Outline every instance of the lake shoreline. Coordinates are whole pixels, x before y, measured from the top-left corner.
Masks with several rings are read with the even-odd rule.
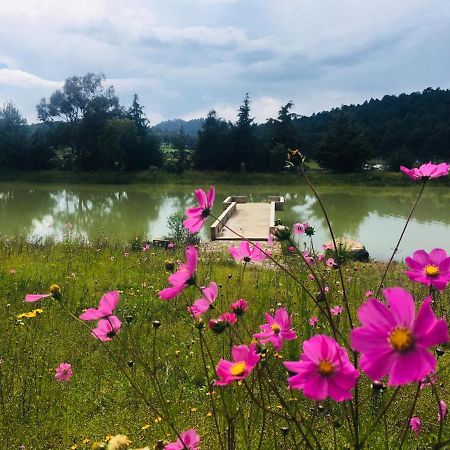
[[[276,184],[284,186],[306,185],[305,179],[299,174],[290,172],[270,173],[257,172],[243,174],[236,172],[216,172],[186,171],[180,174],[171,173],[161,170],[134,172],[75,172],[54,170],[42,171],[4,171],[0,172],[0,182],[91,184],[118,185],[139,184],[156,184],[163,183],[168,184],[197,186],[200,179],[202,185],[209,184],[232,184],[247,185]],[[402,173],[371,171],[343,174],[317,170],[312,170],[307,174],[315,185],[354,185],[377,186],[410,186],[415,183]],[[433,185],[450,186],[450,178],[444,177],[433,181]]]

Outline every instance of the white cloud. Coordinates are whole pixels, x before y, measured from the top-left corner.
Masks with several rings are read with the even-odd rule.
[[[49,88],[54,88],[56,89],[62,87],[63,83],[62,81],[58,81],[46,80],[25,71],[12,69],[2,68],[4,69],[0,69],[0,85],[6,85],[19,87],[24,88],[42,87]]]

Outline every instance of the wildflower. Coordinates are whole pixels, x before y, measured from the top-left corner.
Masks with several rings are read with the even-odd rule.
[[[409,169],[403,166],[400,166],[400,170],[408,176],[415,181],[421,181],[425,182],[430,179],[448,175],[450,169],[450,165],[446,163],[436,164],[430,162],[427,164],[423,164],[418,168]]]
[[[71,369],[71,364],[66,363],[62,363],[54,370],[56,371],[55,376],[56,380],[60,382],[68,382],[72,376],[73,374],[72,367]]]
[[[423,250],[414,251],[413,257],[407,257],[405,261],[410,270],[404,272],[412,280],[428,286],[432,286],[436,289],[442,291],[450,281],[450,256],[448,256],[445,250],[439,248],[435,248],[429,254]]]
[[[352,398],[351,390],[356,384],[359,373],[351,364],[346,350],[330,337],[325,335],[317,335],[303,342],[303,352],[299,361],[290,361],[284,362],[285,367],[291,372],[296,374],[288,378],[288,382],[291,389],[297,389],[302,390],[305,396],[315,400],[321,401],[328,397],[338,402],[348,400]]]
[[[326,255],[324,254],[320,254],[317,256],[317,260],[320,262],[324,259]]]
[[[26,294],[25,298],[25,302],[35,302],[40,300],[44,298],[51,297],[57,300],[61,300],[61,291],[59,286],[55,284],[52,284],[49,289],[50,292],[45,294]]]
[[[216,319],[210,319],[208,323],[208,328],[210,328],[214,333],[219,334],[223,332],[229,325],[229,323],[222,320]],[[200,322],[199,324],[199,325],[203,322]]]
[[[334,245],[331,241],[331,243],[326,243],[322,244],[321,248],[325,251],[329,250],[333,250],[334,249]]]
[[[118,434],[118,435],[113,436],[109,441],[107,446],[107,450],[123,450],[127,448],[131,442],[125,435]]]
[[[235,313],[238,317],[244,314],[244,313],[248,308],[248,304],[244,299],[240,299],[230,305],[230,309],[231,309],[233,313]]]
[[[339,316],[343,311],[343,307],[339,305],[337,305],[330,309],[331,314],[334,316]]]
[[[363,326],[352,330],[350,337],[351,345],[353,349],[362,353],[360,364],[363,371],[372,379],[380,379],[389,374],[388,386],[396,386],[418,381],[435,370],[436,358],[426,349],[439,344],[448,342],[449,338],[447,322],[443,319],[437,319],[431,308],[431,296],[426,297],[416,316],[414,300],[409,292],[401,288],[388,288],[383,291],[384,296],[387,300],[389,307],[374,298],[369,298],[358,310],[358,317]]]
[[[335,263],[335,260],[332,258],[328,258],[325,263],[328,267],[334,267]]]
[[[83,320],[94,320],[105,319],[113,315],[114,310],[117,306],[119,301],[119,291],[109,291],[101,297],[97,309],[93,308],[89,308],[83,313],[79,317]]]
[[[266,255],[263,253],[258,245],[252,245],[252,249],[248,241],[242,241],[237,249],[230,244],[229,251],[232,257],[237,261],[242,260],[247,263],[253,261],[261,261],[266,259]]]
[[[309,323],[311,327],[315,327],[316,325],[319,321],[318,317],[316,316],[314,316],[309,319]]]
[[[438,380],[438,377],[436,373],[431,373],[426,376],[420,381],[420,388],[421,390],[425,389],[425,388],[435,384]]]
[[[177,271],[169,276],[168,281],[171,287],[159,291],[160,298],[164,300],[169,300],[179,295],[186,287],[195,283],[195,274],[198,262],[198,253],[194,246],[188,246],[185,253],[186,259],[186,264],[180,264]]]
[[[288,249],[289,252],[294,253],[296,249],[294,246],[289,246]]]
[[[207,312],[210,308],[216,299],[218,295],[218,288],[216,282],[210,282],[208,287],[201,289],[203,294],[202,298],[195,301],[193,305],[187,308],[189,313],[191,313],[195,318]]]
[[[15,273],[16,275],[16,269],[11,269],[10,272],[10,274],[14,275]]]
[[[144,424],[141,428],[141,430],[145,430],[144,431],[148,429],[149,427],[150,429],[150,424]]]
[[[197,433],[195,429],[189,429],[189,430],[181,432],[177,441],[169,443],[165,446],[165,450],[197,450],[200,443],[200,438]]]
[[[438,414],[438,421],[442,421],[446,418],[447,414],[447,407],[446,403],[442,400],[439,401]]]
[[[302,224],[304,225],[305,234],[310,237],[311,237],[315,234],[315,230],[314,227],[313,227],[306,222],[306,223]]]
[[[415,435],[417,437],[419,436],[421,429],[421,421],[419,417],[415,416],[410,419],[410,421],[409,425],[411,430]]]
[[[366,291],[364,295],[367,297],[372,297],[370,296],[374,295],[374,291],[370,290],[369,290],[367,291]]]
[[[274,317],[267,313],[265,315],[267,322],[266,324],[260,325],[262,332],[254,334],[253,337],[260,340],[262,344],[269,342],[271,342],[277,351],[280,351],[282,347],[283,341],[289,341],[298,338],[295,332],[291,327],[291,318],[285,308],[280,308],[275,313]]]
[[[228,312],[226,312],[218,317],[218,320],[226,323],[229,325],[233,325],[237,322],[237,318],[236,314]]]
[[[303,234],[305,232],[305,228],[304,224],[299,223],[295,223],[293,226],[293,228],[294,234],[299,235]]]
[[[70,229],[74,226],[70,223],[66,223],[65,226],[66,228]]]
[[[102,341],[111,341],[113,337],[117,335],[120,331],[121,327],[121,322],[117,316],[111,315],[106,319],[102,319],[98,321],[97,328],[92,330],[92,335]]]
[[[142,251],[146,252],[147,251],[150,249],[150,245],[148,244],[144,244],[146,245],[142,246]]]
[[[308,251],[304,251],[303,254],[305,260],[308,265],[308,266],[312,266],[314,263],[314,258],[310,255]]]
[[[229,384],[236,380],[243,380],[250,374],[260,360],[260,355],[256,353],[256,347],[254,343],[249,346],[245,345],[234,346],[232,349],[232,357],[233,361],[229,361],[222,359],[219,362],[216,368],[216,372],[220,380],[215,380],[213,384],[222,386]]]
[[[314,275],[310,274],[308,275],[308,279],[314,281],[315,279]]]
[[[186,210],[185,214],[187,218],[183,222],[184,227],[191,233],[197,233],[201,228],[207,219],[211,212],[214,203],[215,195],[215,189],[212,185],[207,195],[202,189],[195,190],[195,194],[199,203],[199,206],[194,208],[190,208]]]
[[[270,233],[269,234],[268,238],[267,242],[268,240],[268,244],[271,248],[273,246],[275,241],[275,237],[274,234]]]
[[[130,255],[129,254],[128,252],[124,252],[123,256],[126,258]]]

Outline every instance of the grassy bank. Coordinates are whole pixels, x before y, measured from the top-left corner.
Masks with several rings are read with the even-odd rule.
[[[77,316],[86,308],[96,306],[99,298],[107,291],[117,289],[122,292],[117,314],[123,321],[123,331],[106,346],[122,367],[142,385],[150,402],[154,402],[145,369],[137,363],[141,359],[152,365],[153,354],[166,406],[180,430],[195,427],[202,438],[202,448],[214,448],[215,431],[211,411],[210,394],[218,396],[218,388],[208,386],[201,368],[199,334],[186,313],[186,307],[200,295],[191,287],[183,297],[164,303],[158,297],[158,291],[167,286],[166,260],[184,259],[183,252],[154,249],[144,252],[111,245],[89,246],[70,243],[36,246],[12,239],[0,243],[0,353],[2,362],[0,366],[0,448],[14,449],[24,444],[26,449],[90,448],[93,442],[118,433],[126,433],[136,447],[147,445],[153,448],[158,440],[175,439],[168,425],[143,402],[97,340],[92,337],[86,327],[67,315],[56,300],[44,299],[39,305],[23,303],[25,293],[46,292],[50,284],[57,283],[61,286],[64,307]],[[293,314],[293,325],[299,339],[284,344],[273,380],[285,387],[287,375],[280,361],[299,359],[299,343],[315,334],[330,333],[321,314],[301,288],[282,272],[248,266],[245,272],[225,254],[200,254],[198,281],[203,284],[215,279],[219,286],[218,306],[223,312],[234,299],[242,297],[248,300],[250,307],[244,322],[238,324],[239,333],[256,332],[264,319],[263,313],[283,305]],[[299,392],[288,394],[293,406],[320,430],[323,448],[332,448],[336,423],[343,420],[340,405],[326,400],[317,410],[317,403],[305,399]],[[352,313],[364,300],[364,291],[377,288],[383,266],[348,263],[343,267]],[[368,443],[369,448],[381,448],[386,435],[391,437],[393,446],[407,417],[416,386],[408,386],[402,390],[389,414],[386,429],[377,430]],[[422,417],[424,432],[419,439],[408,433],[407,448],[417,444],[422,449],[432,433],[437,433],[435,400],[430,388],[421,392],[415,413]],[[367,429],[392,391],[374,395],[366,378],[361,377],[361,401],[367,413],[362,420],[362,429]],[[213,379],[212,365],[228,353],[225,334],[215,336],[205,328],[203,332],[210,342],[212,359],[206,363]],[[426,294],[426,288],[406,280],[401,266],[395,266],[385,284],[406,286],[420,302]],[[282,442],[284,421],[274,417],[266,432],[266,440],[261,449],[281,448],[274,439]],[[341,288],[337,271],[324,268],[323,275],[329,288],[330,305],[341,303]],[[62,362],[72,363],[74,375],[69,383],[59,383],[54,380],[55,368]],[[248,400],[240,388],[233,386],[241,400],[235,404],[236,414],[248,414]],[[301,281],[314,291],[314,285],[305,271],[297,267],[297,260],[291,259],[290,263]],[[442,399],[450,400],[448,373],[443,373],[438,389]],[[250,409],[254,430],[260,430],[262,415]],[[269,394],[270,408],[281,410],[278,399]],[[38,307],[43,310],[32,317],[17,317]],[[312,315],[319,317],[319,324],[313,328],[307,322]],[[344,438],[339,435],[336,448],[344,448]],[[442,358],[442,365],[450,362],[448,352]],[[153,325],[155,319],[162,324],[156,331]],[[294,448],[288,436],[286,448]],[[443,435],[450,439],[448,426]],[[449,303],[447,295],[441,301]]]
[[[305,184],[304,178],[295,173],[251,173],[243,174],[232,172],[209,172],[187,171],[181,174],[168,173],[162,170],[139,172],[72,172],[55,170],[53,171],[0,171],[0,182],[17,181],[41,183],[102,184],[147,184],[168,183],[195,186],[202,180],[202,184],[235,184],[262,185],[266,184],[289,185],[300,185]],[[405,174],[398,173],[371,171],[347,174],[336,174],[318,170],[309,172],[310,179],[317,185],[339,185],[390,186],[410,186],[412,182]],[[450,186],[450,178],[445,177],[432,181],[437,185]]]

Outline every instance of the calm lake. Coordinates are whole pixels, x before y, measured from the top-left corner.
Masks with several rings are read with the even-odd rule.
[[[67,224],[72,224],[71,233],[91,240],[106,236],[112,241],[126,242],[137,236],[155,238],[163,236],[167,231],[166,227],[167,219],[170,215],[194,205],[193,187],[170,185],[71,185],[10,183],[0,183],[0,235],[24,234],[29,238],[52,237],[61,240],[68,229]],[[384,187],[320,186],[318,190],[331,218],[336,235],[353,237],[365,245],[371,257],[382,261],[389,257],[420,187],[412,183],[410,187]],[[435,187],[431,183],[426,189],[409,226],[397,257],[402,259],[421,247],[429,252],[433,247],[440,247],[450,251],[450,189],[446,187]],[[315,242],[317,246],[329,238],[319,205],[305,186],[280,187],[275,185],[253,186],[216,186],[217,194],[215,213],[219,215],[222,210],[221,202],[227,195],[248,195],[251,201],[263,201],[269,195],[284,195],[286,200],[284,211],[278,214],[286,224],[307,221],[316,228]],[[207,232],[202,237],[207,240]]]

